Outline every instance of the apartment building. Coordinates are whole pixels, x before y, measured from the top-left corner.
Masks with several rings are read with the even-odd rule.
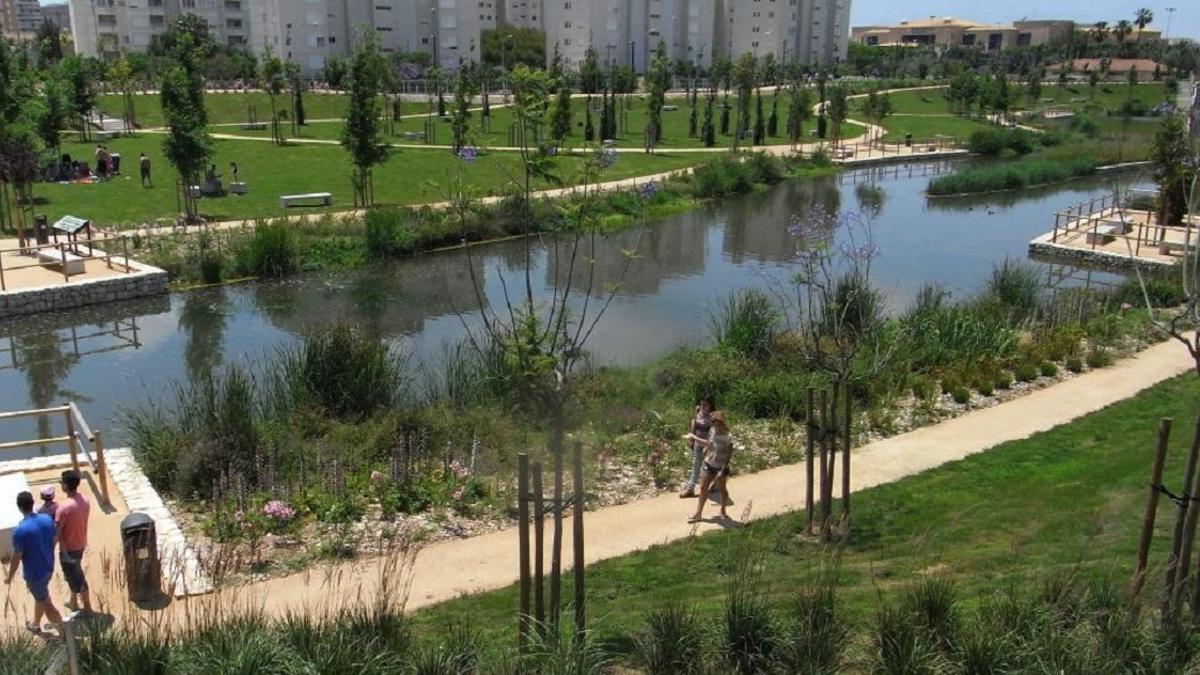
[[[5,36],[15,38],[25,38],[34,34],[42,21],[41,8],[37,0],[0,0],[0,28]]]
[[[195,14],[206,21],[218,41],[233,46],[244,46],[250,43],[250,13],[247,6],[251,0],[70,0],[70,21],[77,53],[98,56],[110,56],[129,51],[146,51],[157,37],[163,33],[174,19],[185,14]]]
[[[70,6],[65,2],[58,4],[51,4],[40,7],[43,19],[49,21],[63,30],[70,31],[71,27],[70,18]]]
[[[1041,45],[1066,36],[1075,28],[1075,22],[1068,20],[1032,20],[1016,21],[1009,24],[990,24],[951,17],[934,17],[926,19],[902,21],[898,24],[854,27],[851,32],[851,39],[866,45],[921,45],[943,48],[955,46],[977,47],[990,51],[1013,47]]]

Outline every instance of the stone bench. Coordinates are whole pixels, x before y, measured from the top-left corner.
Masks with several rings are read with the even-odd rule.
[[[423,139],[424,135],[418,132],[408,131],[404,131],[403,136],[404,140],[409,141],[414,141]]]
[[[678,110],[678,106],[674,105],[668,105],[662,105],[662,111],[667,112],[673,112]]]
[[[1105,221],[1099,225],[1092,231],[1088,233],[1085,240],[1089,244],[1107,244],[1113,242],[1117,236],[1125,234],[1127,231],[1125,223],[1120,221]]]
[[[258,123],[250,123],[242,124],[240,128],[241,130],[250,131],[260,131],[266,129],[266,123],[256,122]]]
[[[285,209],[291,206],[299,205],[329,206],[333,205],[333,194],[326,192],[316,192],[312,193],[279,196],[280,207]]]
[[[229,187],[229,192],[232,194],[246,194],[248,190],[247,184],[244,182],[232,182]]]
[[[84,259],[73,254],[64,252],[57,249],[40,249],[36,255],[40,263],[45,266],[55,265],[62,266],[65,272],[68,276],[82,274],[86,272]]]
[[[94,140],[110,140],[116,138],[120,135],[121,132],[109,130],[98,130],[91,133]]]

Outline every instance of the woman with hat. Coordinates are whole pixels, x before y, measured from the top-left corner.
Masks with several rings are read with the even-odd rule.
[[[705,452],[701,476],[701,481],[696,511],[689,519],[690,524],[701,520],[706,500],[708,496],[709,487],[715,483],[720,492],[721,498],[720,516],[727,519],[726,504],[730,503],[727,487],[727,477],[733,450],[731,431],[722,411],[717,411],[711,414],[711,428],[706,439],[689,432],[684,439],[692,441],[703,447]]]

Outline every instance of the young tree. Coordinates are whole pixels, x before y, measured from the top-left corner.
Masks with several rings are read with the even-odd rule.
[[[584,60],[580,67],[579,75],[581,88],[584,94],[594,94],[599,93],[603,85],[604,76],[598,61],[598,54],[595,48],[589,45],[585,53]]]
[[[1151,157],[1154,164],[1154,176],[1159,189],[1158,220],[1167,225],[1180,225],[1189,209],[1188,192],[1196,177],[1196,170],[1188,138],[1186,125],[1182,115],[1173,113],[1166,116],[1162,121],[1152,144]]]
[[[552,108],[550,122],[552,139],[558,144],[562,144],[571,133],[572,123],[572,101],[570,88],[564,85],[558,88],[556,98]]]
[[[1030,70],[1026,84],[1026,93],[1028,100],[1031,105],[1036,104],[1041,96],[1042,86],[1042,82],[1045,76],[1045,71],[1043,67],[1039,66]]]
[[[306,115],[304,105],[304,86],[299,65],[293,62],[287,62],[286,73],[291,89],[293,134],[298,135],[298,127],[306,125]]]
[[[778,134],[778,110],[779,88],[777,87],[774,92],[772,100],[771,109],[768,119],[766,132],[769,137],[776,137]]]
[[[893,113],[893,108],[889,95],[885,92],[881,94],[875,91],[871,91],[868,95],[863,107],[863,112],[866,117],[876,125],[881,125],[884,120]]]
[[[556,41],[553,51],[549,66],[548,73],[552,87],[556,89],[563,85],[563,81],[565,77],[559,43]]]
[[[1073,68],[1074,62],[1070,59],[1066,59],[1061,65],[1058,72],[1058,85],[1060,92],[1066,88],[1070,77],[1073,73]]]
[[[708,92],[706,97],[706,101],[703,124],[701,128],[701,135],[702,141],[705,147],[714,147],[716,143],[716,133],[714,122],[714,107],[716,95],[715,90]]]
[[[761,89],[756,90],[756,111],[753,135],[752,137],[754,146],[760,146],[765,143],[766,125],[764,119],[764,112]]]
[[[699,127],[699,118],[697,101],[692,97],[689,108],[688,135],[689,138],[697,138]]]
[[[196,85],[192,75],[182,66],[178,65],[169,69],[162,79],[160,90],[161,107],[168,131],[163,143],[165,157],[176,169],[180,177],[180,186],[187,222],[194,222],[198,216],[196,196],[191,187],[198,185],[211,153],[211,145],[207,131],[205,116],[199,113],[193,102],[195,98],[193,89]]]
[[[808,88],[801,86],[798,82],[794,82],[789,88],[789,95],[790,99],[787,123],[788,136],[794,147],[802,141],[803,133],[803,124],[811,115],[813,105],[811,92]]]
[[[377,41],[372,34],[365,32],[352,56],[349,68],[350,99],[345,126],[342,133],[341,144],[349,153],[354,166],[355,206],[367,207],[373,205],[373,182],[370,174],[373,167],[386,161],[389,154],[389,147],[381,142],[377,106],[384,64],[377,50]]]
[[[116,87],[122,96],[122,118],[126,134],[132,133],[137,126],[135,100],[133,93],[133,73],[129,60],[122,56],[110,64],[108,71],[108,80],[110,84]]]
[[[268,96],[271,112],[272,142],[278,145],[283,145],[285,141],[280,123],[279,114],[276,98],[282,93],[285,85],[286,67],[283,61],[268,48],[262,60],[259,75],[260,85]]]
[[[67,127],[67,111],[65,91],[65,87],[62,81],[48,72],[42,84],[42,97],[43,105],[37,121],[37,132],[46,148],[57,152],[60,146],[61,131]]]
[[[457,79],[451,116],[451,128],[453,136],[452,152],[457,155],[468,143],[468,138],[470,115],[470,105],[473,99],[475,91],[473,83],[468,74],[464,72],[460,72]]]
[[[728,136],[730,133],[730,128],[731,106],[729,102],[729,94],[726,92],[721,108],[720,127],[720,131],[723,136]]]
[[[330,56],[326,61],[323,69],[322,76],[327,86],[331,89],[337,90],[343,88],[348,70],[346,60],[338,56]]]
[[[1087,74],[1089,90],[1089,100],[1094,101],[1099,82],[1100,82],[1100,74],[1098,70],[1086,70]]]
[[[64,57],[64,52],[62,40],[62,32],[60,28],[48,19],[44,19],[38,27],[35,38],[37,43],[39,65],[43,70],[55,65]]]
[[[1007,121],[1008,114],[1011,107],[1011,96],[1006,75],[1002,72],[997,72],[993,80],[990,105],[996,113],[997,117],[1002,123]]]
[[[840,141],[842,128],[848,116],[849,108],[846,89],[840,85],[834,85],[829,92],[829,100],[826,111],[832,131],[831,135],[835,147]]]
[[[648,145],[654,148],[662,139],[662,110],[665,103],[665,96],[671,82],[671,67],[665,43],[660,42],[647,74],[647,82],[649,89],[648,109],[649,117],[649,122],[647,130]]]
[[[747,53],[741,56],[734,67],[732,76],[737,90],[737,119],[732,149],[736,152],[739,147],[741,141],[748,133],[751,121],[751,100],[756,84],[756,60],[753,54]]]
[[[595,142],[595,129],[593,124],[592,103],[592,99],[590,95],[586,98],[585,109],[585,115],[584,138],[585,142],[590,143]]]
[[[66,92],[68,104],[78,130],[81,141],[88,141],[90,137],[88,119],[95,106],[97,98],[95,87],[96,80],[88,61],[79,56],[73,56],[63,60],[60,67],[66,87]]]

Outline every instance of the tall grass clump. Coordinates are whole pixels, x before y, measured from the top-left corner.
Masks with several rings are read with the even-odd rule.
[[[1053,160],[1032,156],[1017,161],[970,166],[948,175],[932,179],[927,187],[927,194],[935,196],[976,193],[1007,190],[1014,190],[1062,181],[1072,178],[1095,174],[1097,163],[1091,157],[1078,157],[1061,160]]]
[[[293,227],[285,221],[258,222],[250,238],[242,243],[236,254],[236,266],[239,273],[249,276],[280,277],[290,275],[298,270],[300,263],[298,239]]]
[[[876,675],[934,675],[948,671],[944,660],[937,649],[928,638],[925,628],[915,621],[910,611],[894,603],[884,603],[876,612],[874,629],[871,638],[870,672]]]
[[[710,160],[696,167],[693,171],[691,178],[692,191],[695,198],[710,199],[746,193],[752,191],[756,185],[769,185],[781,182],[786,176],[787,170],[783,162],[777,157],[760,152],[747,155],[744,160],[724,155]]]
[[[980,298],[980,306],[997,318],[1002,319],[1013,325],[1033,318],[1038,309],[1042,290],[1042,279],[1039,270],[1032,265],[1024,262],[1006,259],[1000,265],[994,266]]]
[[[976,130],[970,134],[968,141],[968,150],[973,154],[992,156],[999,156],[1007,150],[1019,155],[1029,154],[1037,147],[1035,133],[1022,129],[1016,128],[1003,128],[997,127]]]
[[[31,638],[24,635],[5,632],[0,634],[0,675],[27,675],[31,673],[47,672],[50,666],[55,660],[55,652]]]
[[[646,672],[667,675],[691,675],[702,671],[702,663],[705,640],[704,632],[695,613],[678,604],[671,604],[651,611],[647,619],[647,626],[643,634],[636,641],[636,661]]]
[[[417,238],[410,224],[410,210],[392,207],[369,208],[364,216],[365,236],[365,243],[368,255],[375,258],[385,258],[411,252],[415,249]]]
[[[363,419],[378,410],[391,406],[400,399],[404,384],[404,363],[402,358],[386,343],[344,323],[310,332],[300,344],[281,352],[276,369],[276,405],[313,405],[340,419]]]
[[[903,318],[907,328],[908,345],[907,354],[918,369],[961,363],[967,363],[1006,358],[1016,349],[1017,333],[1001,322],[972,306],[965,304],[951,304],[945,301],[947,293],[935,287],[926,287],[919,293],[916,301]]]
[[[573,633],[573,627],[563,623],[557,632],[548,625],[535,626],[525,653],[519,659],[520,666],[516,673],[537,673],[541,675],[603,675],[609,666],[610,658],[602,646],[587,632],[580,639]]]
[[[839,613],[836,590],[836,577],[830,574],[815,585],[804,590],[791,606],[779,649],[779,661],[786,672],[805,673],[816,675],[831,675],[842,671],[845,650],[850,632],[849,627]]]
[[[768,603],[763,575],[761,554],[749,548],[748,542],[743,542],[743,546],[734,552],[733,569],[728,580],[725,607],[721,650],[734,670],[741,675],[751,675],[768,671],[773,662],[778,642],[777,632]]]
[[[269,622],[261,615],[250,615],[204,627],[187,636],[178,647],[172,649],[170,672],[179,675],[309,675],[311,668],[290,645],[280,639],[270,628]]]
[[[765,357],[769,352],[781,322],[781,316],[772,298],[761,290],[750,289],[733,293],[724,299],[712,319],[712,331],[714,339],[719,348],[734,354],[756,359]]]

